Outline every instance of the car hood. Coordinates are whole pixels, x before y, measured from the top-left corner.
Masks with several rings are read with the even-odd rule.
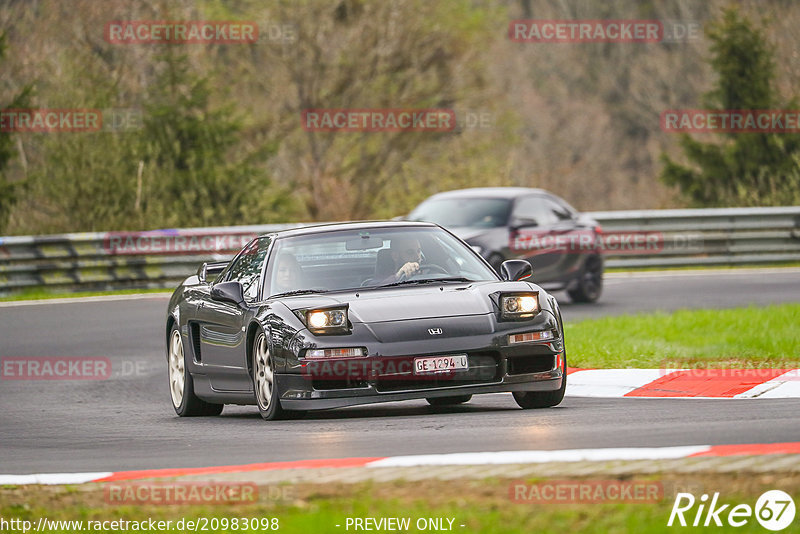
[[[501,291],[526,291],[540,289],[526,282],[475,282],[473,283],[449,283],[367,290],[329,295],[313,295],[284,299],[283,303],[291,309],[295,310],[349,304],[349,317],[352,322],[370,323],[392,321],[401,321],[439,317],[449,317],[490,314],[494,313],[495,307],[491,294]]]

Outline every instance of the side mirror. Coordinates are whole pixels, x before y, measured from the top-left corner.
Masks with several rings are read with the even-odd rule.
[[[507,281],[518,281],[532,276],[533,272],[531,264],[525,260],[507,260],[502,263],[500,273],[502,280]]]
[[[511,227],[512,229],[517,230],[521,228],[531,227],[535,227],[539,226],[538,221],[532,218],[516,218],[512,220]]]
[[[196,273],[201,284],[202,283],[206,283],[209,277],[218,275],[224,270],[228,263],[229,262],[204,262],[198,269]]]
[[[213,300],[225,302],[231,302],[238,305],[244,302],[243,288],[241,283],[237,281],[231,281],[227,282],[222,282],[213,286],[210,295]]]

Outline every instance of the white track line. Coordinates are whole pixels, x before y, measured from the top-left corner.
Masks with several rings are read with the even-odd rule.
[[[676,369],[597,369],[572,372],[568,377],[566,394],[570,396],[595,397],[621,397],[628,393],[646,385],[678,370]]]
[[[26,300],[0,302],[0,308],[22,306],[61,304],[90,303],[97,302],[120,301],[147,300],[147,299],[168,300],[172,294],[165,292],[163,293],[148,293],[124,295],[112,295],[81,297],[57,298],[48,299]]]
[[[41,474],[19,475],[0,475],[0,484],[9,485],[42,484],[46,485],[63,484],[80,484],[111,476],[113,472],[90,472],[88,473],[61,473]]]
[[[368,463],[366,467],[401,467],[447,465],[487,465],[529,463],[629,460],[652,460],[681,458],[710,450],[711,446],[679,446],[677,447],[631,448],[579,449],[568,450],[512,451],[465,453],[402,456],[391,457]]]

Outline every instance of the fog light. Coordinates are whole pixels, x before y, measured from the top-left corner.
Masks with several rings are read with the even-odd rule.
[[[533,342],[544,341],[554,339],[554,335],[553,331],[548,330],[546,331],[530,332],[526,333],[509,335],[508,340],[509,344],[513,344]]]

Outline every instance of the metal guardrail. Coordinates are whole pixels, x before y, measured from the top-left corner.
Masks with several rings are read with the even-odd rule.
[[[81,233],[57,235],[0,237],[0,294],[38,287],[94,289],[171,287],[196,270],[202,262],[228,259],[255,235],[303,225],[299,224],[262,225],[134,232]],[[800,206],[771,208],[737,208],[682,210],[611,211],[588,213],[602,224],[605,236],[645,236],[648,246],[626,249],[624,245],[606,249],[606,268],[638,268],[715,265],[767,264],[800,261]]]
[[[607,268],[631,268],[739,265],[760,265],[800,261],[800,206],[767,208],[731,208],[675,210],[614,211],[589,213],[602,224],[604,232],[637,233],[659,237],[662,247],[654,251],[641,253],[608,255],[605,263]]]

